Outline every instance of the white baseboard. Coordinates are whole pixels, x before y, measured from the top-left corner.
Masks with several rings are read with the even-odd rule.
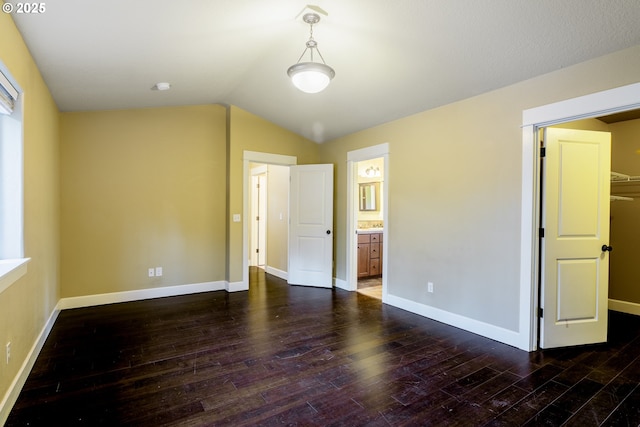
[[[275,276],[284,280],[288,280],[288,272],[273,267],[267,266],[266,265],[265,272],[267,273]]]
[[[247,291],[249,286],[245,284],[241,281],[237,282],[225,282],[225,288],[222,288],[228,292],[232,292]]]
[[[0,425],[4,425],[21,391],[50,332],[60,312],[59,307],[56,307],[51,314],[33,345],[14,379],[0,402]]]
[[[608,301],[608,309],[616,311],[636,315],[640,315],[640,304],[636,303],[610,299]]]
[[[183,295],[204,292],[223,290],[228,290],[225,281],[218,281],[214,282],[210,282],[164,287],[109,293],[63,298],[59,301],[58,306],[61,309],[69,309],[133,301],[163,297]]]
[[[522,339],[518,332],[492,325],[462,316],[409,300],[389,294],[386,297],[382,302],[434,320],[468,331],[517,348],[521,348],[520,346]]]
[[[342,279],[334,278],[334,285],[337,289],[338,288],[348,291],[352,291],[354,289],[351,289],[348,285],[347,281]]]

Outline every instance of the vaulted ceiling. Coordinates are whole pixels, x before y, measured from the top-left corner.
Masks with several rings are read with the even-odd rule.
[[[40,14],[12,14],[57,103],[62,112],[215,103],[235,105],[319,143],[392,120],[469,97],[632,46],[640,44],[640,1],[632,0],[310,0],[328,13],[314,29],[314,37],[326,62],[336,70],[336,76],[324,93],[306,94],[295,89],[286,75],[287,68],[298,60],[309,35],[309,27],[300,18],[309,1],[221,0],[58,0],[46,2],[46,10]],[[150,89],[157,82],[171,82],[172,90],[156,91]]]

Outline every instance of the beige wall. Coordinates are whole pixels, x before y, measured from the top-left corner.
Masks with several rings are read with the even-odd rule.
[[[61,173],[62,297],[68,297],[225,280],[225,198],[226,186],[225,107],[216,105],[201,106],[96,112],[63,113],[61,123]],[[148,267],[163,266],[163,277],[148,278]]]
[[[609,297],[616,300],[640,304],[640,267],[638,261],[638,257],[640,253],[640,181],[632,184],[612,184],[612,194],[631,197],[634,201],[619,201],[611,203],[611,245],[614,249],[610,256],[610,288]],[[631,175],[640,176],[640,133],[640,120],[633,120],[610,125],[612,136],[612,171]]]
[[[635,47],[465,100],[398,120],[321,145],[321,161],[336,163],[336,277],[345,280],[346,196],[346,156],[348,151],[389,142],[389,169],[385,171],[389,184],[389,207],[386,239],[389,245],[387,278],[390,295],[504,329],[518,331],[519,305],[519,289],[522,140],[522,110],[636,82],[640,79],[640,47]],[[435,293],[426,293],[426,281],[434,281]]]
[[[228,132],[227,136],[228,152],[228,204],[227,221],[228,255],[227,280],[231,283],[241,282],[243,277],[242,248],[242,222],[232,222],[232,214],[243,214],[243,151],[252,151],[291,156],[296,156],[298,164],[318,163],[319,146],[315,143],[237,107],[231,106],[228,111]]]
[[[268,165],[268,196],[267,219],[267,267],[275,269],[284,272],[288,272],[288,236],[289,214],[289,168],[285,166]]]
[[[24,238],[25,256],[31,258],[26,275],[0,294],[0,343],[3,349],[6,342],[11,341],[12,359],[7,366],[3,356],[0,369],[0,401],[3,399],[32,346],[52,313],[59,298],[59,159],[58,110],[42,78],[10,16],[0,12],[0,59],[24,91]],[[0,424],[4,413],[7,408],[0,408]]]

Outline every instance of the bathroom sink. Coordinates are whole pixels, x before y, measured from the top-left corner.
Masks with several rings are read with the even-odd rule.
[[[364,229],[357,229],[357,233],[360,234],[380,233],[383,232],[384,228],[368,228]]]

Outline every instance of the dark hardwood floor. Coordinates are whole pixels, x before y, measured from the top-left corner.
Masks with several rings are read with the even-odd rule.
[[[250,291],[237,293],[215,292],[62,311],[7,422],[7,426],[123,426],[207,425],[402,426],[518,426],[523,425],[624,426],[640,424],[640,321],[637,317],[611,312],[609,344],[528,353],[383,304],[378,300],[354,292],[289,286],[281,280],[252,270]]]

